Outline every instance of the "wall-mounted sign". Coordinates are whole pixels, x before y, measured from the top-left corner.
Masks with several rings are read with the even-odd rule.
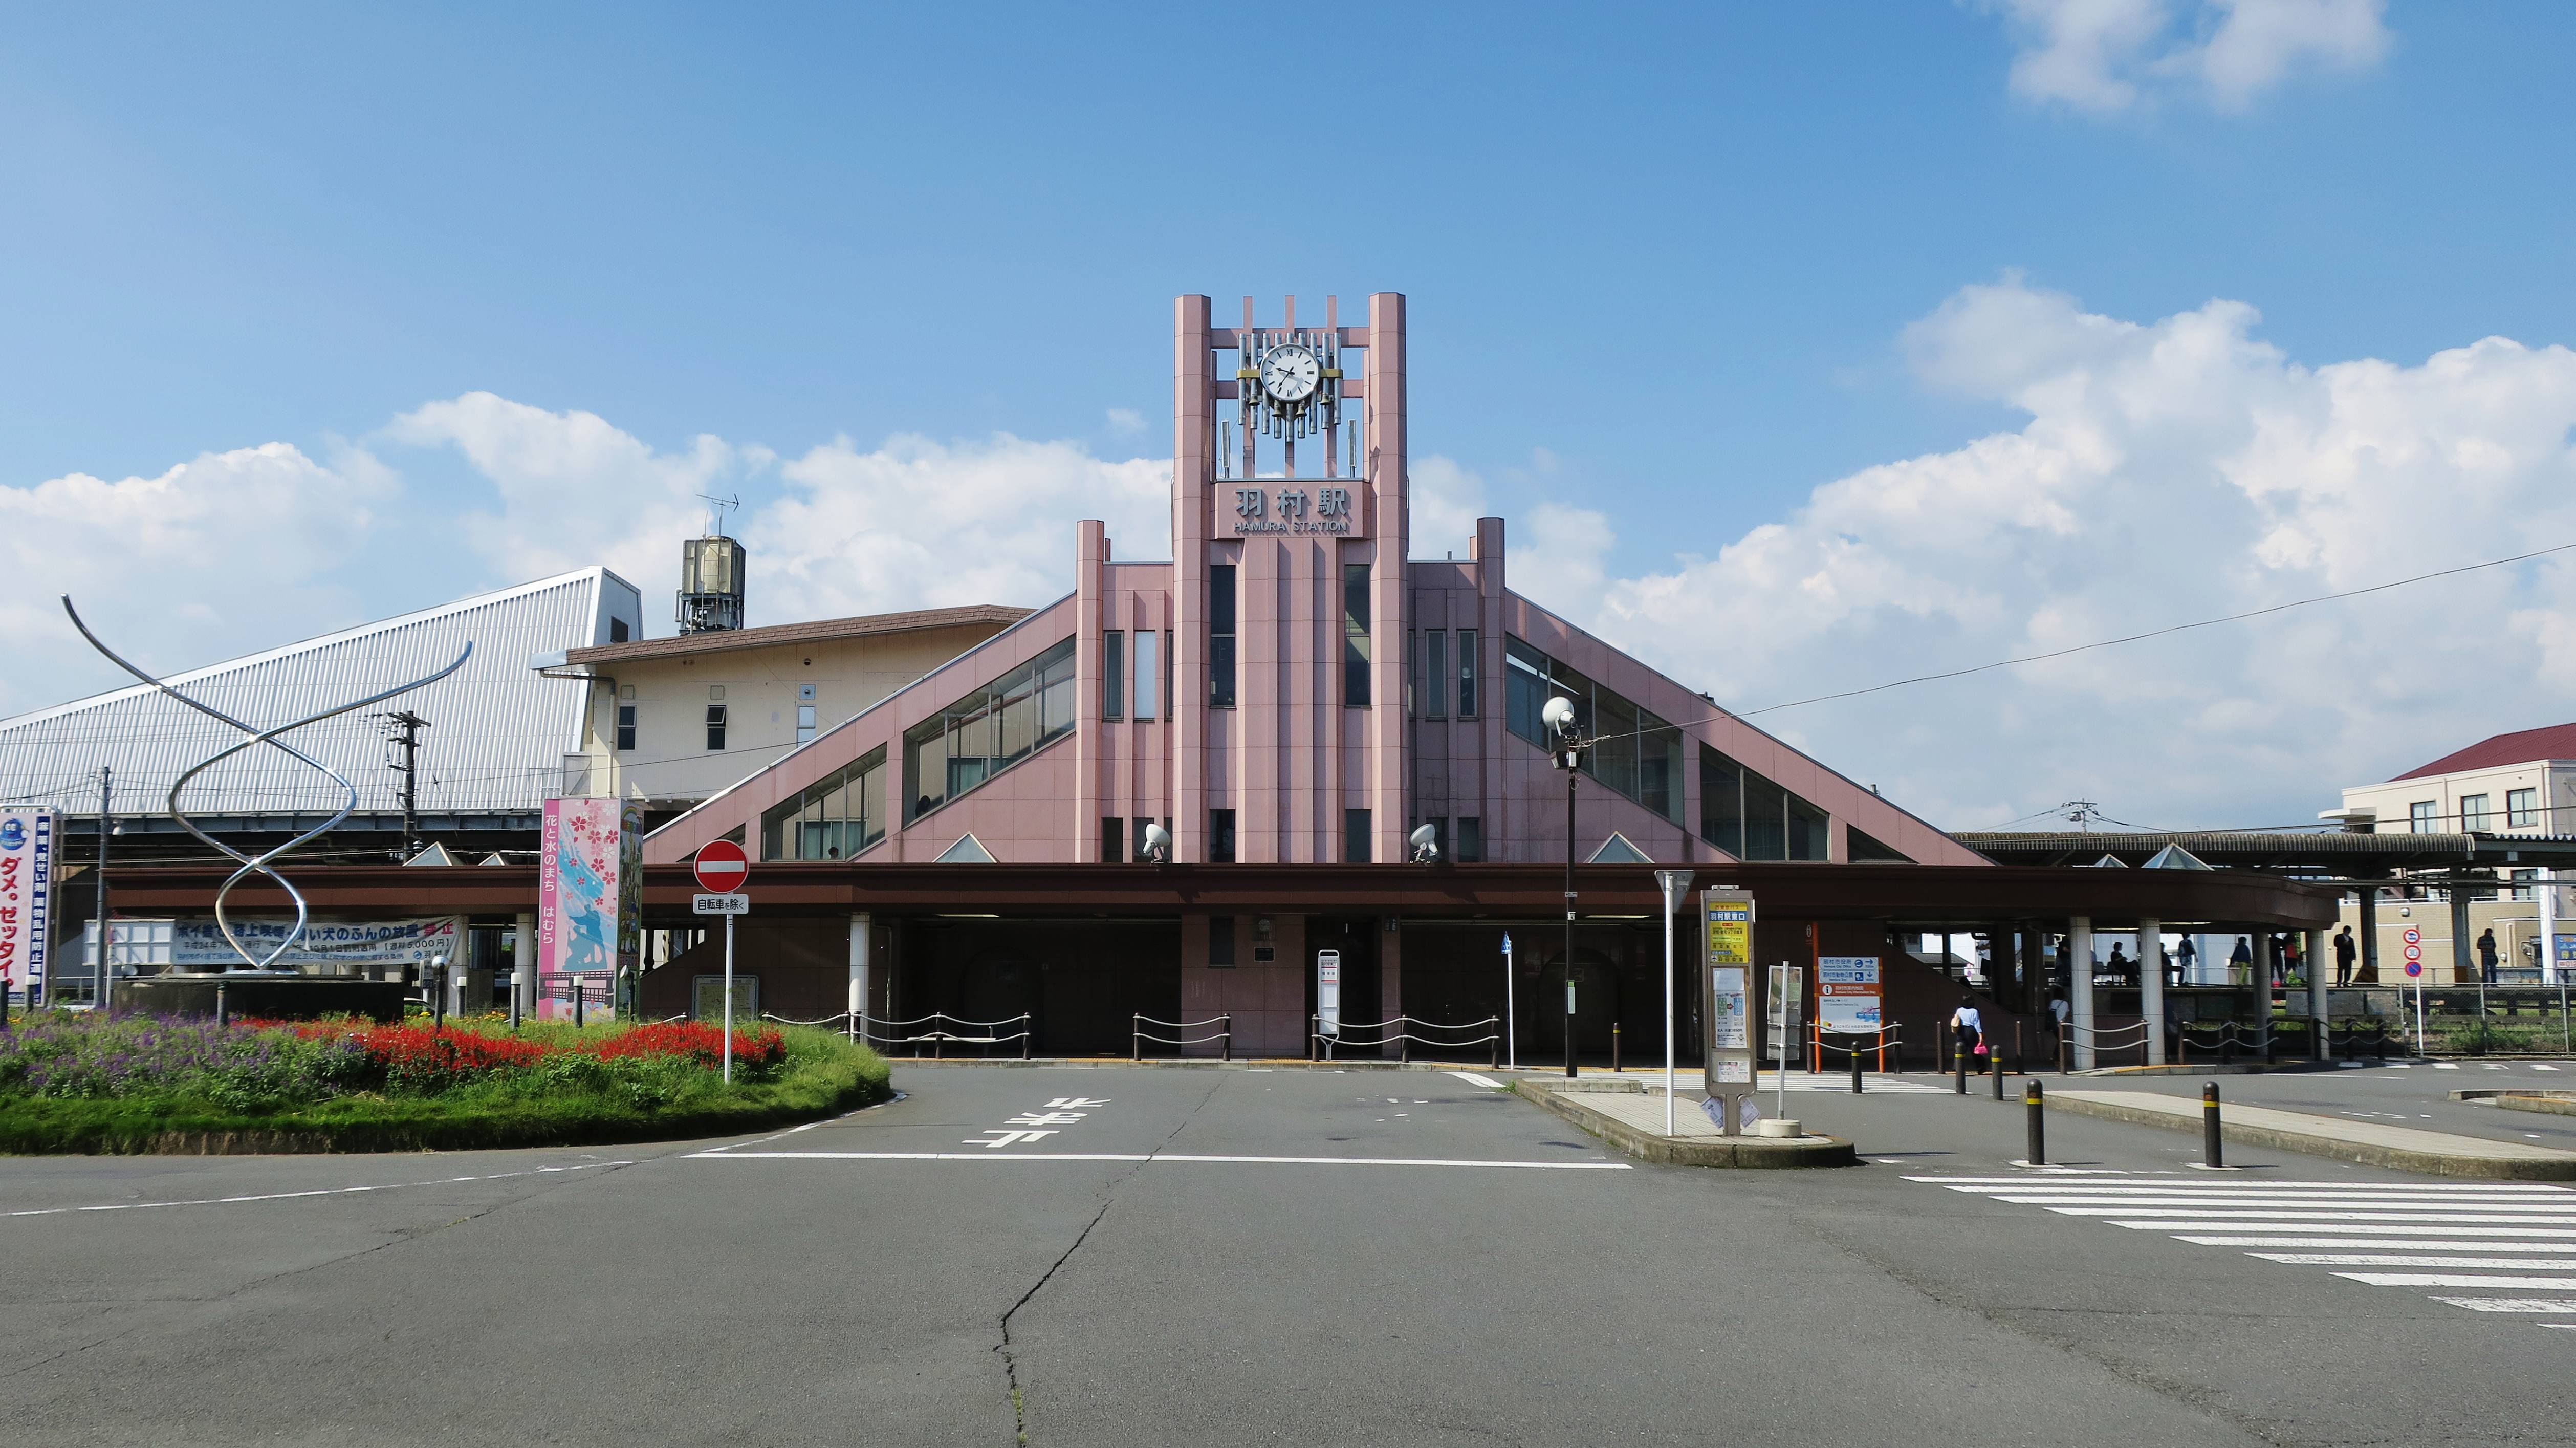
[[[1234,535],[1285,534],[1357,536],[1356,513],[1349,489],[1340,487],[1305,488],[1301,487],[1237,487],[1233,489]]]
[[[1877,1032],[1883,1024],[1879,958],[1875,956],[1850,957],[1821,957],[1818,963],[1817,1023],[1826,1031],[1869,1034]]]

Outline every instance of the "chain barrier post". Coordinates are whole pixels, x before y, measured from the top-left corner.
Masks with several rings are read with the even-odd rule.
[[[1141,1013],[1131,1016],[1131,1063],[1141,1061]]]
[[[2026,1160],[2028,1165],[2041,1166],[2046,1164],[2043,1085],[2037,1078],[2026,1080],[2024,1098],[2026,1121]]]
[[[1620,1023],[1614,1020],[1611,1030],[1612,1038],[1612,1068],[1614,1075],[1621,1071],[1621,1047],[1622,1043]]]
[[[1967,1053],[1953,1031],[1948,1038],[1948,1047],[1954,1078],[1954,1093],[1962,1096],[1966,1095]]]
[[[1848,1049],[1850,1065],[1850,1084],[1851,1094],[1858,1095],[1864,1094],[1862,1051],[1856,1046]]]
[[[2216,1082],[2205,1082],[2202,1094],[2205,1166],[2214,1169],[2221,1168],[2223,1164],[2220,1097]]]
[[[2000,1053],[1990,1044],[1985,1062],[1986,1067],[1992,1078],[1992,1093],[1994,1101],[2001,1102],[2005,1099],[2005,1071]]]
[[[1412,1039],[1410,1032],[1410,1018],[1400,1015],[1395,1022],[1399,1029],[1399,1063],[1409,1064]],[[1614,1023],[1614,1060],[1616,1046],[1615,1025]]]
[[[1032,1012],[1024,1012],[1020,1020],[1021,1027],[1022,1061],[1030,1060],[1034,1036],[1034,1017]]]

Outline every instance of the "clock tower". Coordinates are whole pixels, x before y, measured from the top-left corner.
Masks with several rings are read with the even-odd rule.
[[[1343,325],[1335,297],[1302,323],[1293,296],[1268,320],[1245,297],[1237,326],[1216,326],[1210,298],[1190,295],[1176,301],[1173,609],[1176,677],[1189,682],[1174,701],[1173,856],[1186,862],[1226,858],[1225,821],[1232,821],[1231,858],[1251,864],[1405,859],[1406,507],[1405,297],[1376,293],[1359,325]]]

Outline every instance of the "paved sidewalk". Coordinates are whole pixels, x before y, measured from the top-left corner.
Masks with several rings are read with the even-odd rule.
[[[2522,1180],[2576,1180],[2576,1153],[2523,1143],[2228,1103],[2220,1111],[2224,1138],[2414,1172]],[[2051,1109],[2194,1132],[2203,1129],[2203,1110],[2198,1100],[2150,1091],[2095,1091],[2058,1089],[2045,1093]]]

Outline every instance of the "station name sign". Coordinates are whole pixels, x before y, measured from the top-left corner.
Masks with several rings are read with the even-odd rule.
[[[1234,488],[1235,536],[1282,534],[1355,536],[1351,491],[1342,487],[1265,489],[1257,487]]]

